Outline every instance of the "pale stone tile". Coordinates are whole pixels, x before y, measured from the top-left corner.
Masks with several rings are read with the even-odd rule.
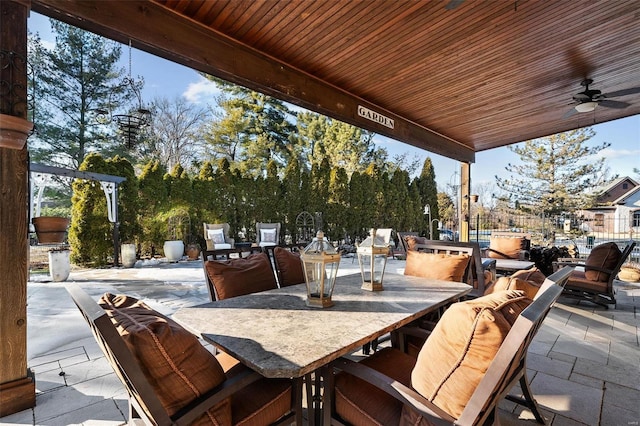
[[[600,379],[596,379],[592,377],[590,377],[574,372],[572,372],[568,380],[587,386],[597,389],[603,389],[604,385],[604,381]]]
[[[35,376],[36,380],[36,390],[40,392],[46,392],[51,391],[55,389],[61,388],[66,386],[65,377],[61,375],[62,369],[58,368],[57,370],[50,370],[43,372],[36,372]]]
[[[640,366],[640,347],[636,344],[621,343],[616,341],[611,341],[608,363],[608,365],[624,367],[628,365],[634,366]]]
[[[593,425],[580,422],[564,416],[562,415],[556,414],[551,423],[547,423],[548,425],[555,426],[593,426]]]
[[[590,425],[594,425],[598,424],[600,413],[600,408],[603,392],[596,389],[539,372],[531,382],[532,391],[539,405],[556,413],[576,421]]]
[[[81,356],[85,355],[85,351],[82,347],[75,344],[74,347],[67,349],[53,351],[41,356],[34,358],[29,361],[30,366],[34,367],[38,367],[40,365],[59,361],[63,359],[72,357],[80,355]]]
[[[126,421],[126,412],[123,413],[113,399],[106,399],[95,403],[75,410],[69,411],[59,416],[47,420],[46,424],[49,426],[54,426],[58,425],[62,426],[69,425],[114,426],[123,425]]]
[[[625,330],[613,328],[613,329],[606,330],[590,327],[587,331],[585,338],[585,341],[594,342],[600,342],[617,340],[618,341],[633,344],[637,344],[638,341],[637,336],[637,329],[635,328]]]
[[[576,358],[577,360],[576,356],[566,354],[552,351],[546,356],[555,360],[563,361],[568,363],[575,364]]]
[[[574,363],[571,363],[552,359],[545,356],[541,356],[534,353],[528,353],[527,358],[527,368],[565,379],[569,378]]]
[[[603,401],[603,406],[610,405],[626,409],[634,413],[640,421],[640,390],[636,389],[633,389],[608,382],[606,385]]]
[[[549,324],[549,327],[545,321],[534,337],[533,342],[551,343],[555,343],[561,334],[558,329],[553,329]]]
[[[553,345],[553,343],[545,342],[536,342],[535,340],[530,343],[530,345],[528,349],[528,353],[537,354],[543,356],[547,356],[549,352],[550,352]]]
[[[562,332],[558,340],[566,339],[569,338],[577,340],[584,340],[588,327],[585,325],[575,325],[575,324],[571,326],[569,325],[564,326],[561,328]]]
[[[68,366],[64,369],[66,382],[70,386],[96,378],[103,377],[111,374],[115,374],[111,366],[106,359],[107,358],[99,358],[89,361]]]
[[[563,336],[553,345],[553,351],[591,360],[602,364],[606,364],[608,358],[609,346],[609,342],[587,342]]]
[[[615,426],[619,425],[628,426],[636,426],[640,424],[640,415],[636,409],[628,409],[632,407],[621,407],[607,404],[603,404],[600,426]],[[636,400],[633,407],[637,407],[638,404]]]
[[[640,372],[637,365],[630,365],[618,366],[606,365],[584,358],[579,358],[576,363],[574,368],[574,372],[590,377],[603,380],[608,383],[613,383],[635,389],[640,390]]]
[[[581,313],[573,313],[567,322],[569,326],[585,325],[589,327],[608,329],[613,329],[613,318],[605,316],[605,315],[580,312]]]
[[[122,385],[115,375],[114,374],[75,384],[73,387],[68,386],[55,391],[37,395],[34,411],[37,424],[48,424],[48,420],[78,409],[89,406],[113,397],[121,391]]]

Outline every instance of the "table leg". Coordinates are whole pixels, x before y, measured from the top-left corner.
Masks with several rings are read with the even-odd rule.
[[[332,395],[334,377],[331,364],[321,367],[321,373],[323,385],[322,404],[321,410],[322,418],[322,426],[331,426],[331,419],[333,404],[333,393]]]

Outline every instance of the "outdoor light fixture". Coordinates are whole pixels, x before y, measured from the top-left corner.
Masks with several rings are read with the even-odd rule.
[[[310,307],[319,307],[324,308],[334,306],[331,299],[334,288],[337,272],[340,261],[340,255],[332,245],[325,239],[322,231],[318,231],[316,237],[300,254],[303,265],[307,295],[306,305]]]
[[[580,103],[575,106],[576,111],[580,112],[581,113],[594,111],[598,104],[598,102],[590,101],[588,102],[584,102]]]
[[[370,235],[357,247],[357,253],[362,279],[362,289],[370,291],[383,291],[383,278],[389,251],[389,247],[381,239],[376,237],[376,230],[371,228]]]
[[[113,122],[116,124],[118,133],[126,143],[128,148],[132,148],[133,144],[143,128],[147,127],[150,123],[151,115],[151,111],[143,107],[140,89],[144,81],[143,79],[137,80],[132,79],[131,70],[131,40],[129,43],[129,73],[116,88],[124,90],[135,95],[137,102],[137,108],[133,108],[129,112],[121,114],[112,114],[108,109],[100,108],[93,110],[96,117],[96,121],[101,124],[106,124]]]

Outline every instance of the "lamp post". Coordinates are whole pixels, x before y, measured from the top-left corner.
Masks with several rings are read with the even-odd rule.
[[[371,228],[370,235],[357,247],[357,254],[361,272],[362,281],[363,283],[361,289],[371,291],[383,291],[383,277],[386,265],[389,248],[382,240],[376,237],[376,230]]]
[[[331,299],[334,288],[337,272],[340,261],[340,254],[329,243],[325,238],[322,231],[318,231],[316,238],[301,252],[301,257],[305,278],[305,282],[307,289],[307,296],[306,305],[310,307],[317,307],[324,308],[334,306]]]

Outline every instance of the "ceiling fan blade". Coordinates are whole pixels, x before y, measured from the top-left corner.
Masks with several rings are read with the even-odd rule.
[[[445,7],[446,10],[452,10],[456,8],[464,2],[466,0],[450,0],[446,6]]]
[[[626,108],[627,107],[631,104],[624,102],[605,99],[598,102],[600,106],[611,108],[620,109]]]
[[[608,93],[607,92],[604,96],[608,98],[623,96],[629,95],[632,94],[640,93],[640,87],[632,87],[634,88],[630,88],[612,92]]]
[[[562,118],[564,119],[568,118],[572,116],[577,112],[575,108],[576,107],[573,107],[567,111],[563,116]]]

